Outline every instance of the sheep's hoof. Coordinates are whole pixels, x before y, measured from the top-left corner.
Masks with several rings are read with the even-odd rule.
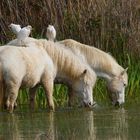
[[[10,105],[8,108],[8,112],[11,113],[13,113],[13,107]]]

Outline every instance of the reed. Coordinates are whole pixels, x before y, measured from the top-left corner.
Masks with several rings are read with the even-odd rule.
[[[72,38],[83,43],[93,45],[104,50],[108,51],[110,48],[115,49],[118,51],[125,49],[130,53],[136,53],[139,57],[140,51],[139,43],[140,27],[139,25],[140,21],[139,17],[140,15],[140,4],[139,0],[123,0],[119,1],[115,0],[76,0],[78,1],[71,0],[65,1],[67,0],[39,0],[41,1],[35,0],[1,0],[0,5],[0,32],[1,30],[0,39],[1,42],[5,42],[12,39],[13,35],[8,28],[8,26],[11,22],[20,24],[23,26],[30,24],[33,26],[33,30],[32,35],[35,36],[45,37],[46,29],[49,24],[53,24],[57,31],[57,39],[59,40],[67,38]],[[120,43],[121,47],[119,50],[117,44]]]
[[[57,40],[61,40],[67,38],[72,38],[76,40],[89,45],[93,45],[107,52],[110,52],[124,68],[128,66],[129,82],[126,92],[126,102],[138,102],[140,99],[140,93],[139,95],[140,87],[140,77],[139,79],[140,71],[140,64],[139,60],[140,56],[140,23],[140,4],[139,0],[99,0],[39,0],[0,0],[0,42],[5,43],[15,37],[8,28],[8,26],[11,22],[20,24],[24,26],[29,24],[33,26],[32,36],[41,38],[45,37],[46,29],[49,24],[53,24],[57,31]],[[57,106],[64,106],[67,102],[67,88],[62,85],[57,85],[54,89],[54,101]],[[97,84],[94,90],[94,98],[100,102],[106,102],[108,98],[107,97],[107,93],[105,85],[103,81],[99,79]],[[41,87],[38,89],[38,93],[36,97],[36,101],[38,106],[45,106],[46,103],[43,90]],[[28,90],[23,90],[19,95],[19,103],[23,104],[28,102]]]

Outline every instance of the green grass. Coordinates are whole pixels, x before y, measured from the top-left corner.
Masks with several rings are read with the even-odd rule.
[[[126,103],[127,105],[132,104],[138,104],[140,101],[140,77],[139,79],[140,73],[140,63],[138,59],[133,56],[129,56],[127,53],[125,57],[127,64],[123,64],[122,60],[122,56],[117,59],[120,64],[123,65],[127,65],[128,67],[128,85],[126,89]],[[105,80],[101,79],[98,79],[96,83],[95,87],[93,90],[94,100],[101,104],[106,105],[110,105],[110,101],[109,101],[107,92],[106,88],[106,84]],[[67,106],[68,98],[68,90],[66,86],[64,85],[58,84],[54,86],[54,95],[53,93],[54,98],[54,102],[56,107],[63,107]],[[47,104],[44,91],[42,87],[39,87],[36,96],[36,106],[40,108],[45,107],[46,107]],[[18,104],[22,105],[23,104],[28,104],[29,96],[28,89],[22,89],[24,90],[20,90],[18,98]]]

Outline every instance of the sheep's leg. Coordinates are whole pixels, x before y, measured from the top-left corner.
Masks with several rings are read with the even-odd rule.
[[[30,109],[34,109],[35,107],[35,97],[37,89],[37,85],[36,87],[30,88],[29,91],[29,101],[30,99],[29,103]]]
[[[73,105],[74,93],[72,89],[73,88],[68,88],[68,106],[71,107]]]
[[[19,88],[15,86],[10,86],[12,88],[9,88],[9,86],[6,88],[6,105],[7,109],[11,114],[13,112],[15,103],[18,95],[18,92]]]
[[[53,79],[49,78],[45,78],[47,79],[43,80],[43,84],[46,96],[48,105],[50,110],[55,110],[54,106],[53,97]]]

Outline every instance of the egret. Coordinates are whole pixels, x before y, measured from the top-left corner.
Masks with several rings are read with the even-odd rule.
[[[17,35],[20,30],[21,30],[21,26],[20,25],[11,23],[9,26],[13,32],[13,33]]]
[[[47,35],[48,40],[53,41],[55,40],[56,36],[56,31],[53,25],[49,25],[47,28],[46,37]]]
[[[17,37],[19,44],[20,45],[24,45],[24,41],[25,41],[27,37],[29,37],[30,34],[32,29],[32,26],[29,25],[23,28],[18,32]]]

